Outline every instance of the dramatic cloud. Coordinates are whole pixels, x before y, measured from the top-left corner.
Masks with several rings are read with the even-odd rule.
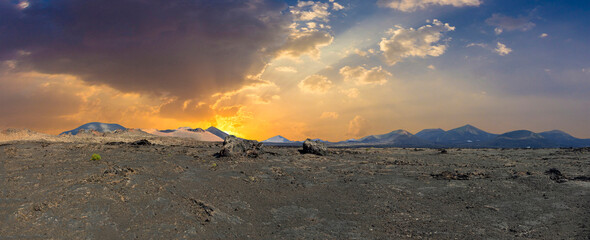
[[[493,50],[501,56],[503,56],[507,55],[512,52],[512,49],[508,48],[506,45],[499,42],[497,43],[497,47]]]
[[[323,112],[320,117],[322,119],[338,119],[339,115],[338,113],[334,112]]]
[[[361,137],[365,135],[368,131],[368,121],[364,118],[360,116],[356,115],[349,123],[348,130],[348,134],[354,137]]]
[[[95,121],[114,122],[130,127],[158,127],[187,126],[187,122],[161,118],[157,115],[161,107],[170,100],[166,98],[149,98],[140,94],[124,93],[106,86],[90,85],[76,77],[68,75],[56,75],[36,73],[20,73],[0,71],[0,101],[4,104],[0,104],[0,127],[22,127],[53,134],[56,134],[84,123]],[[190,122],[196,123],[192,118]]]
[[[486,21],[487,24],[496,27],[494,30],[497,35],[501,34],[504,30],[513,31],[515,30],[526,31],[531,29],[536,25],[527,18],[525,17],[514,18],[500,14],[493,14],[492,17],[488,18]]]
[[[442,6],[446,5],[455,7],[472,6],[478,6],[483,2],[479,0],[378,0],[377,4],[382,7],[387,7],[395,9],[406,12],[410,12],[414,11],[418,9],[423,9],[429,6],[437,5]]]
[[[320,75],[315,74],[307,77],[298,84],[298,87],[305,92],[316,93],[325,93],[332,87],[332,83],[327,77]]]
[[[0,30],[0,61],[17,61],[18,71],[34,71],[51,74],[67,74],[76,76],[91,84],[105,84],[125,92],[142,92],[178,96],[181,100],[207,97],[214,93],[228,91],[260,81],[256,78],[281,47],[290,33],[291,15],[284,11],[288,7],[283,3],[271,0],[234,1],[230,0],[158,1],[145,1],[123,0],[106,2],[97,0],[78,1],[70,0],[49,1],[28,1],[26,6],[21,3],[17,5],[12,1],[0,1],[0,21],[3,26]],[[290,48],[296,48],[297,43],[288,43]],[[313,39],[319,37],[311,33]],[[18,52],[29,53],[24,55]]]
[[[296,21],[310,21],[315,20],[328,21],[328,17],[330,14],[329,9],[331,4],[326,3],[311,1],[299,1],[296,6],[290,7],[290,11],[294,16]]]
[[[359,85],[363,85],[372,84],[381,85],[385,84],[392,75],[392,74],[387,71],[382,69],[382,67],[375,67],[369,70],[361,66],[358,66],[353,68],[349,66],[345,66],[338,71],[343,76],[345,81],[352,81]]]
[[[421,27],[417,29],[411,28],[406,29],[398,26],[396,29],[392,29],[388,32],[392,35],[389,39],[383,37],[380,43],[380,50],[384,52],[384,55],[388,64],[393,65],[408,57],[420,57],[424,58],[428,56],[440,56],[446,51],[446,45],[442,44],[437,44],[441,39],[444,32],[452,31],[456,28],[447,23],[443,23],[438,20],[434,19],[432,23]]]
[[[319,57],[320,48],[331,44],[334,38],[327,32],[314,29],[308,29],[306,30],[294,30],[289,36],[286,42],[279,52],[280,55],[284,55],[294,57],[298,57],[304,54],[307,54],[313,57]]]

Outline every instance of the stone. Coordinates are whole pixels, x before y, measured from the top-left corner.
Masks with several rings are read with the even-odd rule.
[[[224,157],[235,157],[242,156],[253,157],[257,157],[263,153],[263,144],[257,141],[253,140],[247,140],[235,137],[234,135],[230,135],[225,138],[222,148],[219,153],[219,156]]]
[[[325,144],[319,141],[314,141],[310,139],[306,139],[303,144],[303,149],[301,152],[302,154],[306,154],[306,153],[318,155],[323,156],[327,155],[327,148]]]

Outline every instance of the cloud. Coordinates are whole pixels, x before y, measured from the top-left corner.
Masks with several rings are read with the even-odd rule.
[[[293,73],[297,73],[297,71],[294,67],[286,66],[278,66],[280,67],[276,67],[275,70],[282,72]]]
[[[508,48],[506,45],[499,42],[498,41],[497,46],[494,50],[494,52],[498,53],[500,56],[504,56],[507,55],[512,52],[512,49]]]
[[[323,112],[320,117],[322,119],[338,119],[339,115],[338,113],[334,112]]]
[[[528,17],[522,17],[514,18],[500,14],[494,14],[489,18],[485,20],[488,25],[496,27],[494,30],[497,35],[501,34],[505,30],[512,31],[516,30],[523,31],[527,31],[533,28],[536,25],[530,21]]]
[[[166,104],[170,100],[165,98],[154,98],[132,93],[124,93],[104,85],[89,85],[75,76],[46,74],[30,72],[31,73],[0,72],[0,102],[9,104],[0,104],[0,127],[24,127],[53,134],[59,133],[65,130],[70,129],[87,122],[97,121],[106,122],[116,122],[128,127],[144,127],[181,126],[180,121],[160,118],[158,113],[162,105]],[[190,122],[197,123],[193,117]]]
[[[545,38],[549,36],[547,33],[543,33],[539,35],[539,38]]]
[[[325,93],[332,87],[332,83],[327,77],[320,75],[315,74],[307,77],[298,84],[298,87],[305,92],[314,93]]]
[[[27,8],[30,6],[30,2],[26,1],[21,1],[21,2],[17,4],[18,8],[22,10],[26,9]]]
[[[298,1],[297,6],[291,6],[290,9],[291,14],[295,17],[295,21],[311,21],[315,20],[328,21],[330,4],[326,3],[311,1]]]
[[[183,101],[179,99],[173,99],[168,102],[164,104],[160,107],[159,112],[160,117],[188,121],[199,119],[200,120],[208,120],[214,117],[217,113],[208,105],[201,102],[196,103],[191,100],[187,100]]]
[[[468,47],[472,47],[476,46],[484,48],[487,48],[488,46],[487,44],[481,43],[471,43],[465,46]]]
[[[352,88],[350,89],[346,89],[339,91],[344,94],[350,98],[356,98],[358,97],[360,93],[358,89],[356,88]]]
[[[73,75],[91,84],[105,84],[122,91],[176,96],[182,99],[205,98],[216,92],[230,91],[260,81],[257,77],[271,59],[275,57],[290,33],[293,20],[291,14],[285,12],[287,4],[272,0],[251,0],[243,1],[221,0],[168,1],[164,0],[145,1],[123,0],[106,2],[98,0],[77,1],[65,0],[48,1],[33,1],[24,9],[16,8],[14,1],[0,1],[0,61],[18,60],[18,71]],[[30,53],[26,55],[18,55],[19,50]],[[299,44],[291,43],[293,48]]]
[[[309,29],[305,30],[294,30],[289,36],[286,42],[279,51],[279,55],[294,57],[298,57],[305,54],[309,55],[313,57],[319,57],[320,48],[331,44],[334,38],[329,32],[322,31],[315,29]]]
[[[497,26],[494,30],[494,31],[496,35],[500,35],[503,31],[503,29],[498,27]]]
[[[381,66],[370,69],[366,69],[361,66],[354,67],[346,66],[339,70],[339,73],[343,76],[345,81],[354,81],[358,85],[365,85],[372,84],[381,85],[385,84],[392,75],[392,74],[385,70],[383,70]]]
[[[438,20],[434,19],[432,23],[421,27],[417,29],[411,28],[406,29],[398,26],[396,29],[390,29],[391,37],[389,38],[383,38],[379,44],[388,64],[393,65],[401,61],[405,58],[412,57],[419,57],[424,58],[428,56],[441,56],[446,50],[446,45],[442,44],[437,44],[441,39],[444,32],[454,31],[455,27],[451,26],[447,23],[443,23]]]
[[[333,1],[330,2],[333,2],[333,10],[337,11],[345,9],[344,8],[344,7],[338,3]]]
[[[419,9],[425,9],[426,7],[438,5],[439,6],[451,6],[455,7],[472,6],[478,6],[483,2],[479,0],[378,0],[377,3],[380,7],[387,7],[395,9],[406,12],[411,12],[415,11]]]
[[[354,137],[359,137],[363,136],[367,133],[368,129],[368,123],[366,119],[362,117],[357,115],[349,122],[348,130],[348,134]]]
[[[436,67],[434,65],[430,65],[426,67],[431,70],[436,70]]]

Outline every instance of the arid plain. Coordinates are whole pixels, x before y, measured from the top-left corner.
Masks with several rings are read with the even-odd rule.
[[[6,140],[0,144],[0,238],[5,239],[240,239],[567,239],[590,239],[590,150],[586,148],[568,149],[449,149],[443,154],[439,149],[389,148],[330,148],[326,156],[299,153],[300,148],[265,146],[259,157],[217,157],[223,143],[207,143],[186,139],[150,136],[140,132],[128,131],[120,134],[85,135],[57,137],[28,136],[27,141]],[[91,161],[91,154],[100,154],[101,160]],[[148,142],[135,142],[144,139]]]

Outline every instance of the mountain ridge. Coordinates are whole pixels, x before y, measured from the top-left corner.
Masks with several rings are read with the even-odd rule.
[[[127,128],[126,128],[121,125],[113,123],[91,122],[84,124],[74,129],[62,132],[58,135],[64,135],[69,134],[74,135],[78,134],[79,131],[84,130],[91,130],[104,133],[105,132],[112,132],[116,130],[127,130]]]

